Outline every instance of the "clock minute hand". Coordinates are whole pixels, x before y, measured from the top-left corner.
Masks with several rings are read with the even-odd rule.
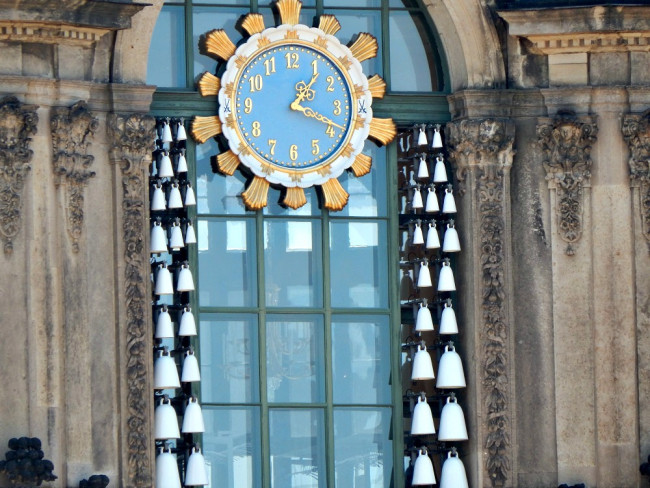
[[[314,92],[311,87],[314,83],[318,77],[319,73],[315,73],[317,74],[313,75],[308,85],[301,81],[296,84],[297,95],[295,101],[297,103],[304,101],[306,97],[310,100],[314,99],[313,98]],[[308,96],[311,95],[311,98]]]
[[[299,104],[297,100],[291,103],[290,109],[302,112],[306,117],[314,118],[319,121],[338,128],[345,131],[345,127],[342,126],[334,122],[330,119],[322,115],[308,107],[304,107]]]

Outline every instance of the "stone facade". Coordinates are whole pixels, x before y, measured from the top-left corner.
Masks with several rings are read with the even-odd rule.
[[[462,221],[471,223],[471,241],[460,259],[460,278],[469,291],[462,321],[475,327],[464,339],[467,353],[469,443],[465,460],[472,487],[546,487],[583,482],[589,487],[620,488],[641,486],[638,466],[650,451],[650,293],[650,6],[612,6],[500,10],[484,0],[425,0],[450,67],[452,121],[445,129],[462,194],[458,201]],[[1,412],[0,443],[16,435],[39,435],[60,479],[52,486],[74,486],[93,473],[107,473],[115,487],[152,487],[153,463],[150,338],[146,332],[149,293],[147,172],[153,119],[147,115],[154,87],[144,85],[149,40],[162,0],[144,4],[95,0],[0,0],[0,219],[4,278],[0,302],[6,333],[0,347],[0,363],[9,380]]]

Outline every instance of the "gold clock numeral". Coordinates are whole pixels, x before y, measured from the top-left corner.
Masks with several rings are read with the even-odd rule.
[[[313,139],[312,142],[312,154],[314,155],[318,155],[320,151],[320,149],[318,145],[319,140],[315,139]]]
[[[244,111],[247,115],[248,114],[252,111],[253,106],[253,102],[251,98],[249,97],[247,97],[244,101]]]
[[[334,77],[332,76],[328,76],[326,79],[328,86],[326,90],[328,92],[333,92],[334,90]]]
[[[275,149],[277,142],[277,140],[273,139],[268,139],[269,151],[271,155],[275,155]]]
[[[263,80],[262,75],[258,74],[254,76],[253,76],[249,79],[250,87],[250,92],[253,93],[262,90],[263,84]]]
[[[328,125],[328,126],[325,132],[331,138],[335,137],[335,133],[332,125]]]
[[[276,72],[275,63],[275,57],[272,57],[264,61],[265,73],[266,76],[270,76],[271,74]]]
[[[313,60],[311,64],[312,64],[313,71],[313,75],[316,76],[318,74],[317,61],[318,60]]]
[[[298,146],[294,144],[290,146],[289,156],[292,161],[296,161],[298,157]]]
[[[334,109],[333,114],[338,116],[339,115],[341,114],[341,104],[340,100],[334,100]]]
[[[299,67],[299,54],[295,52],[290,52],[285,55],[285,56],[287,64],[287,69],[298,69]]]
[[[254,137],[259,137],[261,134],[260,122],[258,121],[254,121],[252,124],[252,128],[251,132]]]

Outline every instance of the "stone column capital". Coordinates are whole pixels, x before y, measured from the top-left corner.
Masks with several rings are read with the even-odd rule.
[[[130,166],[124,170],[130,172],[140,170],[139,164],[150,161],[153,145],[153,133],[155,122],[153,117],[145,114],[135,113],[128,114],[110,114],[108,118],[108,129],[111,142],[110,153],[110,158],[113,163],[126,163]]]
[[[622,128],[623,136],[630,150],[629,164],[630,180],[630,185],[639,189],[639,206],[641,214],[642,232],[650,247],[650,108],[641,114],[626,114],[623,118]]]
[[[450,157],[459,171],[466,170],[474,166],[491,165],[495,164],[507,168],[511,167],[515,152],[513,147],[515,128],[514,123],[511,119],[499,118],[477,118],[459,120],[447,124],[446,131]]]

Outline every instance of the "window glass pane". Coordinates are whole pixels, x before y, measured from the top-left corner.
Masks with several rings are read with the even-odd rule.
[[[156,23],[151,41],[148,59],[147,74],[147,84],[157,85],[161,87],[185,87],[186,83],[185,62],[185,48],[184,8],[179,6],[163,6]]]
[[[381,17],[381,11],[353,10],[332,10],[325,9],[325,13],[332,14],[336,16],[341,25],[341,30],[335,35],[342,43],[347,45],[359,32],[366,32],[371,34],[377,38],[379,47],[377,56],[362,62],[363,71],[368,75],[383,73],[382,64]]]
[[[323,320],[321,316],[305,315],[274,315],[267,315],[266,343],[267,365],[267,393],[269,402],[291,403],[306,402],[316,403],[324,401],[324,365]]]
[[[285,196],[279,191],[272,188],[269,191],[269,201],[267,206],[263,210],[264,215],[286,215],[290,216],[301,215],[305,215],[309,216],[320,215],[321,211],[318,205],[318,198],[315,187],[304,189],[307,203],[296,210],[284,207],[281,205],[281,201]]]
[[[332,319],[332,344],[333,394],[334,404],[391,404],[390,373],[390,334],[388,316],[366,316],[334,315]]]
[[[318,221],[308,220],[298,221],[276,220],[267,220],[264,224],[264,258],[266,298],[267,306],[274,307],[309,307],[322,306],[322,272],[321,231]]]
[[[391,11],[389,18],[390,39],[391,91],[413,91],[428,92],[434,90],[436,85],[435,56],[429,45],[427,32],[424,19],[422,15],[405,11]]]
[[[370,222],[340,221],[330,222],[331,284],[331,302],[334,307],[369,308],[387,308],[388,304],[387,239],[386,226],[385,222]]]
[[[199,54],[199,41],[201,37],[208,32],[215,29],[224,29],[233,43],[237,44],[242,36],[235,28],[235,26],[240,17],[247,12],[239,8],[231,8],[225,7],[221,8],[209,7],[195,7],[193,11],[192,19],[193,27],[194,74],[195,78],[199,75],[206,71],[214,73],[217,63],[215,59],[205,54]]]
[[[251,6],[250,5],[250,0],[192,0],[192,4],[211,4],[234,5],[239,5],[247,7]]]
[[[326,487],[324,415],[323,409],[271,409],[269,415],[270,427],[271,483],[273,487],[282,488],[322,488]]]
[[[198,252],[199,302],[201,306],[255,306],[257,302],[256,268],[255,221],[251,219],[199,219],[197,227]]]
[[[246,210],[240,195],[245,190],[245,177],[237,170],[233,176],[226,176],[213,172],[213,159],[219,153],[215,139],[210,139],[205,144],[196,144],[196,161],[197,181],[196,185],[197,209],[198,214],[244,214]]]
[[[391,427],[391,408],[371,409],[366,408],[360,409],[334,408],[335,475],[337,487],[354,488],[364,488],[369,487],[378,488],[391,486],[393,466],[392,457],[392,441],[390,437]]]
[[[324,4],[326,8],[333,7],[380,7],[382,2],[379,0],[324,0]]]
[[[203,448],[208,476],[210,483],[207,487],[216,488],[255,488],[262,486],[261,479],[261,450],[259,414],[259,407],[222,408],[203,406],[203,413],[206,430],[203,436]]]
[[[359,178],[355,177],[351,172],[345,172],[339,179],[343,187],[350,195],[347,206],[332,216],[365,216],[373,217],[386,215],[386,151],[385,147],[378,148],[374,143],[367,142],[363,153],[372,157],[372,165],[370,173]]]
[[[203,402],[216,403],[244,403],[257,402],[259,398],[258,322],[257,316],[250,314],[200,314],[200,328],[201,398]]]

